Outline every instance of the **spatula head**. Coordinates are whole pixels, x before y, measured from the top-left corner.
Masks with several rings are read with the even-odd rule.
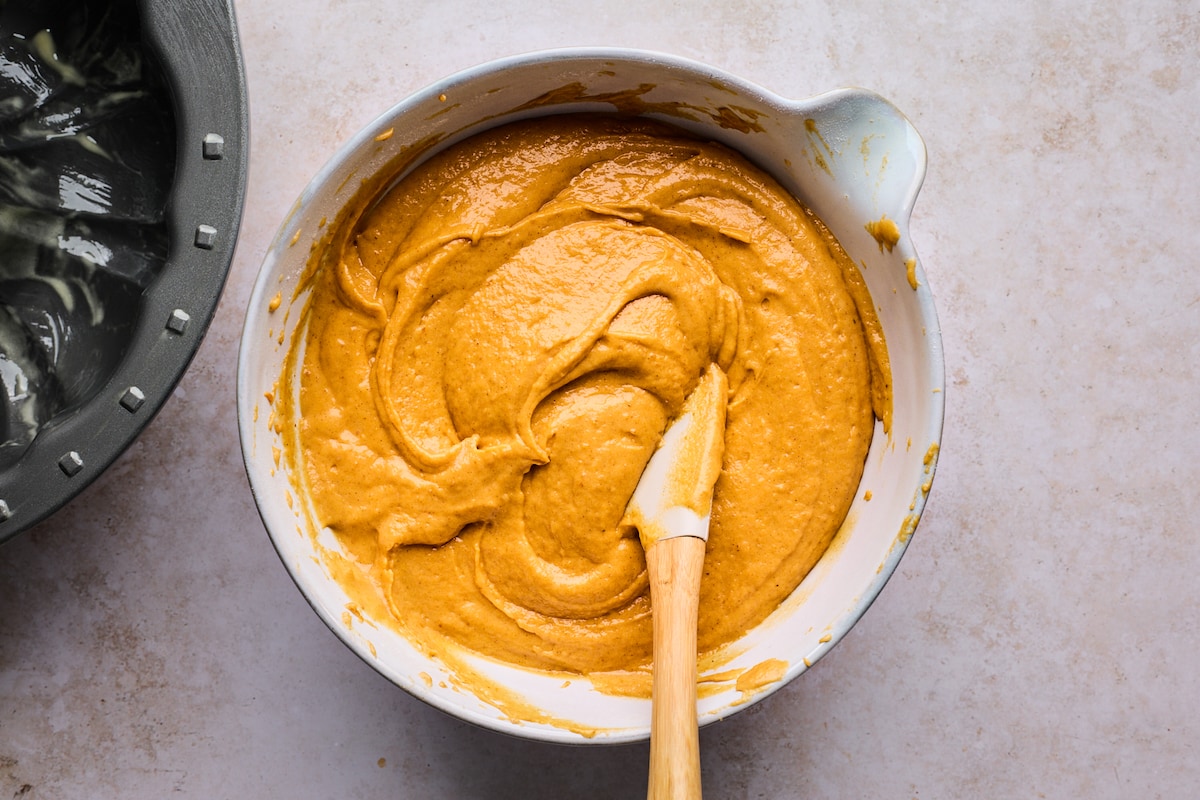
[[[661,539],[688,535],[707,541],[713,488],[720,473],[724,448],[724,433],[728,388],[725,373],[715,364],[710,366],[686,401],[679,416],[668,426],[658,448],[649,460],[627,507],[625,522],[638,529],[642,544],[645,549]]]

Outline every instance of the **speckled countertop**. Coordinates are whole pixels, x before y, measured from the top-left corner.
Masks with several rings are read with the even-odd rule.
[[[528,743],[473,729],[424,706],[374,674],[323,626],[287,577],[258,519],[241,464],[233,403],[236,350],[245,306],[267,244],[302,186],[339,145],[392,103],[437,78],[493,57],[547,47],[588,44],[653,48],[705,61],[795,98],[850,84],[876,90],[904,109],[927,140],[930,165],[912,231],[937,301],[945,344],[947,417],[938,474],[926,515],[897,573],[855,630],[810,672],[760,705],[702,733],[705,791],[710,798],[1182,798],[1200,795],[1200,604],[1196,603],[1200,369],[1200,160],[1195,141],[1200,92],[1200,2],[843,3],[737,2],[587,3],[369,2],[241,0],[237,4],[251,102],[252,154],[246,213],[229,283],[208,337],[175,395],[127,454],[64,511],[0,549],[0,797],[407,798],[617,798],[643,795],[647,747],[566,748]]]

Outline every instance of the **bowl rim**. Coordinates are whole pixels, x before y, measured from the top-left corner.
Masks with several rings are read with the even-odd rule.
[[[462,84],[512,69],[547,62],[615,61],[688,72],[693,78],[714,80],[790,114],[819,105],[840,103],[855,97],[867,96],[890,107],[908,125],[915,139],[915,169],[900,204],[903,213],[894,219],[908,242],[911,214],[926,173],[927,146],[905,115],[887,100],[868,90],[844,87],[793,101],[726,71],[696,60],[658,51],[632,48],[583,46],[534,50],[485,61],[447,75],[402,98],[345,141],[316,172],[285,216],[267,250],[246,311],[238,358],[237,381],[239,429],[243,458],[256,508],[280,559],[303,597],[337,638],[370,667],[413,696],[447,714],[486,729],[523,739],[574,745],[617,744],[646,741],[650,730],[615,731],[585,739],[572,731],[520,724],[480,714],[472,708],[448,702],[410,681],[373,656],[342,624],[315,601],[286,557],[262,507],[253,464],[254,424],[249,368],[256,343],[251,343],[251,322],[273,292],[266,274],[282,247],[293,215],[361,149],[372,144],[406,113]],[[836,645],[872,605],[892,575],[912,538],[898,537],[870,583],[830,629],[832,640],[814,659],[790,664],[785,677],[755,694],[751,702],[727,707],[719,714],[701,716],[702,727],[737,714],[780,690]],[[930,382],[942,390],[932,399],[928,417],[929,428],[941,442],[944,423],[944,358],[939,325],[931,291],[917,293],[918,310],[926,326]],[[911,514],[915,531],[930,492],[916,493]],[[416,165],[448,144],[443,139],[415,158]],[[512,116],[503,114],[482,128],[469,124],[470,133],[512,120]],[[926,474],[931,487],[936,470],[936,459]]]

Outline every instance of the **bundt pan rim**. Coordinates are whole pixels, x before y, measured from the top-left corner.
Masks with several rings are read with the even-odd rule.
[[[231,265],[244,206],[247,174],[249,122],[244,70],[232,0],[137,0],[143,39],[160,64],[171,92],[176,132],[176,165],[166,213],[170,244],[166,262],[143,296],[139,318],[124,357],[102,389],[84,406],[40,432],[17,463],[0,472],[0,544],[38,523],[67,504],[104,472],[139,435],[165,403],[191,363],[212,320]]]

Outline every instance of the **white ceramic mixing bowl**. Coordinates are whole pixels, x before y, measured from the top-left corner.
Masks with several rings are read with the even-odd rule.
[[[535,739],[569,743],[634,741],[649,736],[650,701],[602,695],[585,680],[571,681],[479,660],[478,670],[568,726],[517,721],[454,684],[447,668],[386,627],[346,612],[348,597],[321,560],[308,530],[307,508],[274,451],[282,446],[264,397],[275,389],[305,296],[302,292],[287,311],[323,218],[333,219],[364,179],[407,153],[418,159],[481,130],[521,118],[578,111],[640,113],[666,121],[739,150],[777,178],[828,225],[860,268],[876,305],[891,356],[895,415],[890,437],[877,426],[855,502],[833,546],[792,595],[767,620],[732,646],[726,669],[747,668],[774,658],[788,665],[782,677],[747,695],[730,686],[700,701],[701,724],[712,722],[766,696],[801,673],[838,642],[867,609],[896,567],[924,507],[934,471],[943,415],[943,357],[934,305],[909,234],[909,217],[925,172],[925,146],[914,128],[891,104],[866,91],[840,90],[802,101],[787,100],[712,67],[666,55],[618,49],[571,49],[536,53],[496,61],[456,74],[400,102],[353,138],[317,174],[283,224],[261,268],[245,321],[238,375],[238,408],[244,459],[261,516],[286,568],[317,613],[350,648],[394,683],[436,707],[484,727]],[[894,222],[900,238],[889,250],[866,227],[886,217]],[[279,292],[286,306],[271,312],[270,301]],[[337,546],[327,531],[321,542]]]

